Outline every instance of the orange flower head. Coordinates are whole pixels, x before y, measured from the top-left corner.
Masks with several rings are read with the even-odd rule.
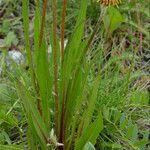
[[[105,6],[108,6],[113,5],[114,7],[114,5],[118,6],[121,2],[121,0],[98,0],[98,2]]]

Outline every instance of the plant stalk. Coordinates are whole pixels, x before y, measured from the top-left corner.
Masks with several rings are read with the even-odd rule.
[[[58,95],[58,71],[57,56],[57,25],[56,21],[57,13],[57,7],[56,0],[53,0],[52,3],[52,14],[53,22],[52,20],[53,35],[53,49],[54,65],[54,90],[55,96],[54,94],[55,100],[55,124],[56,136],[58,136],[58,107],[59,109],[58,102],[59,101],[58,98],[59,100]]]
[[[66,12],[67,0],[63,0],[63,6],[62,15],[62,19],[61,32],[61,63],[63,61],[64,49],[64,44],[65,30],[65,22]]]
[[[67,0],[63,0],[63,6],[62,15],[62,19],[61,34],[61,63],[63,63],[64,49],[64,44],[65,28],[65,22],[66,12]],[[63,89],[63,95],[62,104],[61,113],[60,124],[60,128],[59,141],[60,143],[64,143],[65,139],[64,134],[65,134],[65,130],[64,125],[65,127],[64,122],[64,113],[65,109],[64,111],[65,107],[65,92]],[[63,147],[59,147],[60,150],[62,150],[65,148]],[[64,85],[64,90],[65,88],[65,83]]]

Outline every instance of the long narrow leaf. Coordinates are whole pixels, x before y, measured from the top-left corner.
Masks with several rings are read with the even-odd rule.
[[[82,150],[84,146],[87,142],[91,142],[94,146],[95,145],[97,137],[98,137],[100,132],[102,131],[103,127],[103,118],[101,113],[99,113],[98,118],[92,123],[87,127],[82,135],[77,141],[75,145],[75,150]]]
[[[23,149],[16,147],[18,146],[8,145],[0,145],[0,150],[23,150]]]
[[[28,123],[32,123],[28,125],[30,125],[30,126],[34,125],[35,129],[35,130],[41,141],[46,148],[46,143],[48,140],[48,132],[45,124],[42,119],[34,102],[34,100],[27,90],[25,86],[23,86],[19,81],[17,85],[18,93],[18,94],[22,101],[28,118]]]

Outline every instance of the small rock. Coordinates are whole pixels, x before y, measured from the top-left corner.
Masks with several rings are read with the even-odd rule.
[[[25,62],[24,61],[24,57],[21,52],[14,50],[12,50],[8,52],[8,56],[12,59],[18,64]]]

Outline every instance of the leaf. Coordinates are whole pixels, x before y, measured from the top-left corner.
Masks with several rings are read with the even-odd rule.
[[[10,95],[9,97],[10,93],[9,90],[6,84],[0,84],[0,101],[1,99],[0,103],[4,103],[5,102],[10,101],[11,97]]]
[[[50,78],[49,67],[48,61],[47,46],[45,40],[42,41],[42,44],[40,48],[39,45],[39,38],[40,32],[39,34],[40,26],[40,13],[39,6],[36,7],[34,22],[34,53],[33,52],[32,54],[30,46],[29,27],[29,0],[24,0],[22,3],[22,11],[24,30],[24,34],[26,50],[28,62],[32,77],[32,81],[34,86],[34,90],[35,90],[37,95],[36,95],[40,100],[41,108],[43,116],[42,114],[42,116],[47,128],[49,128],[50,120],[49,101],[51,93],[51,86],[52,86]],[[34,58],[35,61],[33,61],[33,58]],[[33,57],[33,53],[34,55],[34,57]],[[35,62],[34,64],[32,63]],[[34,67],[35,65],[35,69]]]
[[[8,142],[6,143],[11,144],[11,141],[8,134],[4,131],[3,130],[0,132],[0,136],[1,135],[5,138],[5,142]]]
[[[5,39],[5,46],[10,47],[12,45],[10,44],[17,45],[18,41],[18,40],[15,34],[13,33],[15,32],[10,31],[7,35]]]
[[[10,29],[10,22],[9,21],[4,19],[2,23],[2,25],[0,29],[0,32],[3,33],[8,34],[8,33]]]
[[[126,137],[130,139],[132,139],[132,134],[134,125],[133,127],[132,123],[131,125],[129,125],[127,129],[127,133]]]
[[[110,111],[108,107],[104,106],[103,107],[103,117],[107,120],[111,119],[110,118]]]
[[[108,31],[110,33],[111,33],[118,28],[123,21],[124,21],[123,17],[117,9],[113,7],[109,7],[108,10],[108,14],[104,17],[103,22],[104,20],[104,24],[106,31]]]
[[[132,135],[132,140],[135,141],[138,139],[138,128],[136,123],[133,128]]]
[[[146,146],[144,145],[148,144],[148,140],[141,140],[139,141],[138,141],[133,145],[139,147],[142,146]]]
[[[5,107],[0,106],[0,111],[1,109],[0,116],[0,126],[2,123],[6,123],[11,126],[17,126],[17,122],[18,124],[17,119],[12,113],[7,114],[7,108]]]
[[[112,149],[121,149],[122,147],[122,145],[117,143],[113,143],[112,145]]]
[[[79,139],[77,141],[75,145],[75,150],[82,150],[85,144],[89,141],[94,145],[96,142],[97,137],[98,137],[100,132],[102,131],[103,127],[103,118],[101,113],[99,113],[98,118],[92,123],[86,128],[88,129],[85,129],[83,133]]]
[[[84,127],[86,130],[86,128],[89,124],[91,121],[95,108],[97,98],[98,90],[99,83],[100,79],[99,75],[95,80],[93,84],[92,92],[89,99],[88,106],[87,110],[85,112]]]
[[[113,110],[115,111],[114,116],[114,123],[116,124],[119,120],[121,116],[121,112],[118,110]]]
[[[84,26],[86,18],[86,12],[88,3],[87,0],[82,0],[80,5],[81,5],[80,9],[78,13],[78,16],[74,31],[73,32],[72,36],[68,42],[67,46],[66,47],[64,61],[64,66],[66,66],[66,68],[64,70],[64,74],[66,74],[68,75],[65,75],[65,79],[69,80],[70,77],[75,64],[76,64],[77,60],[80,55],[81,51],[80,50],[80,45],[81,43],[84,30]]]
[[[121,118],[120,119],[120,127],[121,129],[125,129],[128,123],[128,121],[125,116],[125,114],[122,114]]]
[[[83,88],[83,69],[81,63],[79,65],[79,59],[80,59],[84,49],[85,45],[86,44],[82,42],[82,38],[84,31],[84,26],[86,18],[86,12],[88,3],[87,1],[89,0],[82,0],[80,5],[80,9],[78,13],[78,16],[74,31],[66,47],[65,51],[64,60],[62,68],[61,78],[60,80],[62,81],[60,87],[62,87],[62,93],[60,90],[60,100],[64,99],[62,98],[66,96],[67,96],[65,104],[66,106],[66,114],[67,116],[65,121],[68,126],[70,126],[70,122],[72,122],[73,116],[76,109],[77,111],[77,105],[81,103],[76,102],[83,99],[79,99],[83,93],[82,94]],[[60,113],[62,111],[61,109]],[[60,103],[61,105],[61,100]]]
[[[46,147],[46,141],[48,138],[48,131],[46,127],[45,123],[42,118],[34,102],[34,99],[27,90],[25,86],[20,82],[17,82],[17,88],[18,94],[21,99],[23,103],[23,107],[24,106],[28,121],[29,125],[32,127],[34,127],[33,130],[30,131],[35,133],[36,130],[36,133],[38,136],[40,140],[41,144],[43,144],[44,147]]]
[[[38,5],[36,5],[35,15],[34,20],[34,58],[35,66],[37,66],[38,60],[39,45],[40,30],[41,21],[39,20],[42,19],[38,16],[41,16]]]
[[[40,96],[41,100],[41,104],[43,116],[43,118],[47,126],[48,129],[49,127],[50,121],[49,117],[50,119],[50,113],[49,108],[50,104],[49,101],[52,91],[51,93],[52,87],[51,80],[50,76],[48,60],[46,46],[44,42],[41,48],[39,48],[38,52],[37,67],[36,71],[38,83],[39,83],[39,93],[41,97]]]
[[[95,147],[93,145],[93,143],[92,145],[89,141],[88,144],[87,142],[83,149],[84,150],[95,150]]]
[[[24,150],[17,147],[18,146],[11,145],[0,145],[0,150]]]
[[[48,53],[47,48],[48,50],[46,43],[44,39],[45,37],[43,34],[43,40],[41,44],[42,45],[39,45],[40,37],[41,19],[42,18],[38,16],[41,16],[40,11],[39,3],[37,3],[36,10],[35,9],[34,26],[34,58],[35,72],[38,82],[39,89],[38,93],[40,96],[40,101],[42,113],[43,114],[42,116],[47,127],[48,129],[50,126],[50,113],[49,109],[50,103],[49,104],[50,97],[52,92],[51,91],[52,87],[51,78],[49,70],[50,66],[49,67],[48,57]],[[49,130],[50,132],[50,129]]]

